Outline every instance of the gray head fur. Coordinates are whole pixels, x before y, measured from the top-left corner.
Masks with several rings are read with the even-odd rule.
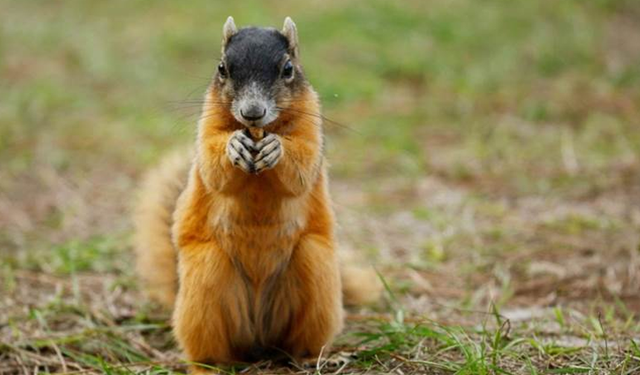
[[[230,108],[236,120],[247,126],[263,127],[274,121],[278,116],[278,109],[284,98],[288,98],[305,84],[298,58],[298,43],[296,26],[288,16],[285,20],[282,32],[272,28],[247,27],[237,30],[233,18],[229,17],[223,28],[223,51],[222,61],[215,80],[220,92],[231,102]]]

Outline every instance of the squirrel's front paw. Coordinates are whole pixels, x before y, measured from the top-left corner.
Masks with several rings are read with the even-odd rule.
[[[247,136],[243,130],[237,130],[232,135],[227,143],[226,152],[227,156],[232,164],[237,167],[248,173],[256,173],[256,166],[251,152],[257,150],[254,141],[248,136]]]
[[[255,144],[255,149],[258,153],[255,158],[255,173],[259,173],[265,170],[273,168],[277,165],[282,155],[283,149],[280,137],[272,133],[270,133],[261,140]]]

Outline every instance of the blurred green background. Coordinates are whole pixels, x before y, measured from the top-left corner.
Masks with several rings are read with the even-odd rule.
[[[336,173],[346,175],[388,173],[410,174],[443,173],[452,178],[482,178],[491,175],[519,191],[544,192],[581,183],[565,169],[562,158],[563,142],[572,142],[582,176],[609,173],[613,163],[634,157],[638,142],[637,127],[640,72],[637,5],[632,1],[454,1],[384,1],[244,2],[233,5],[214,1],[168,2],[119,1],[95,2],[3,1],[1,46],[2,98],[0,105],[0,151],[5,171],[19,173],[44,160],[59,168],[96,167],[98,162],[117,161],[134,167],[157,160],[159,154],[192,136],[198,109],[180,101],[200,97],[219,56],[220,27],[227,15],[234,15],[238,24],[280,26],[285,15],[292,15],[299,26],[303,61],[310,80],[322,96],[327,117],[351,128],[352,132],[328,123],[328,132],[333,134],[330,153]]]
[[[218,62],[222,23],[231,14],[238,25],[280,26],[287,15],[298,24],[302,60],[307,76],[322,98],[328,146],[341,245],[362,251],[380,264],[395,289],[417,298],[425,293],[462,306],[481,306],[486,302],[538,304],[544,290],[580,304],[602,297],[603,289],[640,309],[633,275],[640,223],[640,2],[633,0],[559,0],[245,1],[90,1],[0,0],[0,267],[13,313],[2,313],[20,323],[24,305],[41,306],[47,299],[20,281],[26,272],[62,276],[90,271],[136,294],[128,242],[131,231],[128,213],[139,177],[166,153],[193,141],[200,99]],[[597,277],[596,283],[571,283]],[[542,277],[548,284],[529,286]],[[607,289],[612,279],[623,284]],[[570,285],[564,295],[557,285]]]
[[[165,153],[193,140],[200,98],[219,59],[221,26],[228,15],[234,15],[237,24],[281,27],[284,16],[291,15],[299,26],[303,64],[310,80],[321,96],[327,118],[328,154],[337,191],[337,207],[381,214],[409,209],[413,217],[439,228],[455,222],[454,213],[441,225],[433,218],[443,213],[427,205],[431,198],[419,190],[426,177],[438,180],[442,190],[463,188],[482,205],[520,198],[592,200],[609,191],[629,191],[638,176],[640,141],[640,6],[631,0],[555,1],[391,1],[235,2],[55,1],[1,1],[0,68],[0,194],[2,212],[0,238],[14,262],[31,254],[17,249],[46,250],[52,246],[101,237],[116,243],[130,233],[127,211],[139,176]],[[409,253],[431,241],[427,232],[402,250]],[[379,248],[353,233],[353,247]],[[346,238],[358,221],[345,225]]]
[[[333,164],[339,169],[354,168],[362,172],[375,172],[377,164],[398,165],[401,172],[425,172],[434,156],[428,146],[434,133],[458,143],[468,154],[450,155],[462,175],[509,169],[522,158],[530,159],[532,171],[539,168],[550,184],[535,183],[532,189],[551,188],[563,181],[560,170],[562,134],[574,135],[577,151],[587,150],[587,169],[605,167],[613,156],[624,155],[625,146],[637,145],[635,134],[624,134],[637,115],[639,69],[636,9],[632,1],[455,1],[321,1],[305,4],[293,2],[244,2],[233,5],[209,1],[147,3],[135,1],[83,2],[2,2],[2,108],[1,117],[2,159],[17,171],[35,161],[39,153],[54,153],[46,159],[62,167],[79,162],[95,166],[93,157],[125,157],[131,164],[153,160],[157,153],[192,135],[196,107],[185,120],[177,102],[201,95],[219,56],[220,27],[227,15],[235,15],[238,25],[266,25],[280,27],[285,15],[292,15],[299,25],[304,65],[310,79],[323,98],[326,115],[358,132],[340,134],[362,159],[344,165],[339,150]]]
[[[28,257],[20,248],[47,250],[52,246],[101,237],[116,243],[130,233],[127,211],[139,176],[165,153],[193,140],[200,100],[219,57],[221,26],[228,15],[234,15],[237,24],[280,27],[285,16],[292,16],[299,27],[303,63],[310,81],[320,93],[327,118],[328,154],[337,188],[337,207],[381,214],[409,209],[414,217],[439,228],[455,222],[455,213],[441,225],[433,218],[443,213],[427,205],[431,198],[418,190],[422,180],[433,177],[447,189],[464,188],[482,204],[520,198],[591,200],[608,191],[625,189],[637,179],[640,146],[640,8],[637,2],[620,0],[568,1],[383,1],[245,2],[234,4],[210,1],[171,2],[119,1],[40,1],[0,2],[2,21],[0,39],[0,187],[2,210],[0,237],[14,260]],[[353,246],[380,250],[378,245],[350,232],[359,225],[357,217],[343,230]],[[411,254],[432,241],[428,232],[403,248]],[[393,253],[392,236],[384,245]]]

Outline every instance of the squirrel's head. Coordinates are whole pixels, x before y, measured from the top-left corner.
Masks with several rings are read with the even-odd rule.
[[[281,108],[288,106],[299,91],[307,86],[299,61],[297,31],[294,23],[288,16],[281,31],[271,28],[248,27],[237,30],[233,18],[229,16],[223,28],[222,57],[213,81],[213,87],[218,95],[221,103],[226,106],[237,121],[249,127],[263,127],[277,119]]]

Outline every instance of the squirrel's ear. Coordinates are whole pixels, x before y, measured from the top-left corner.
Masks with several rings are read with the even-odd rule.
[[[290,53],[293,57],[297,57],[298,53],[298,38],[296,25],[290,17],[286,17],[284,21],[283,30],[282,28],[282,33],[287,39],[289,43],[289,47]]]
[[[224,52],[227,43],[230,38],[238,31],[234,21],[233,17],[229,16],[226,21],[223,27],[222,48],[222,52]]]

